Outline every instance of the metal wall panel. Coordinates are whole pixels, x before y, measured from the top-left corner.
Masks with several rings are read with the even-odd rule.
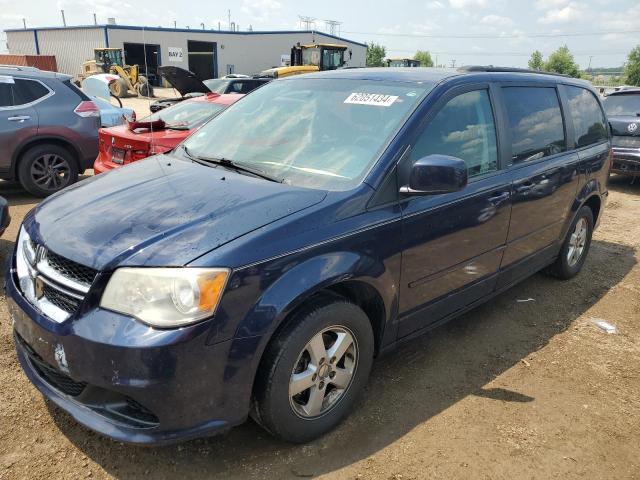
[[[56,56],[57,63],[59,72],[75,76],[81,72],[81,66],[83,62],[94,58],[93,49],[103,47],[105,42],[104,28],[66,28],[68,29],[50,30],[38,30],[38,41],[41,54],[52,55]]]
[[[22,31],[10,31],[6,33],[8,48],[10,54],[27,55],[32,55],[37,54],[34,34],[33,30],[26,30]]]

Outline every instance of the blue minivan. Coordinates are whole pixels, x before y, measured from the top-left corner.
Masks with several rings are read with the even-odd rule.
[[[578,274],[588,254],[592,233],[604,209],[611,158],[610,132],[599,99],[587,82],[564,77],[510,69],[476,67],[459,70],[415,69],[345,69],[286,78],[269,83],[231,106],[170,152],[88,180],[51,196],[25,217],[5,282],[19,361],[30,380],[48,398],[85,426],[122,442],[157,444],[213,434],[244,422],[249,415],[273,435],[292,442],[306,442],[334,428],[348,414],[365,386],[374,358],[476,306],[542,269],[564,280]]]

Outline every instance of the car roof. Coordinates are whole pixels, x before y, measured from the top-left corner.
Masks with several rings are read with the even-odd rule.
[[[640,88],[627,88],[612,92],[608,94],[607,93],[607,97],[611,96],[615,96],[633,94],[640,94]]]
[[[0,65],[0,75],[6,75],[17,76],[23,78],[32,78],[36,79],[49,78],[57,78],[61,80],[65,80],[73,78],[69,75],[39,69],[34,67],[11,65]]]
[[[454,78],[467,78],[479,81],[533,81],[545,83],[564,83],[592,87],[587,81],[549,73],[507,68],[492,67],[468,67],[460,69],[426,68],[387,67],[364,68],[346,68],[334,70],[308,73],[303,75],[285,77],[279,81],[293,80],[307,78],[342,79],[414,83],[437,83]]]

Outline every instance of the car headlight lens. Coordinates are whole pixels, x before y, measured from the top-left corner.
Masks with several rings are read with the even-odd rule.
[[[152,326],[162,328],[174,328],[190,324],[211,316],[214,314],[224,290],[230,269],[220,268],[125,268],[115,270],[101,298],[100,307],[132,316]]]
[[[16,272],[21,290],[29,301],[35,302],[35,290],[34,281],[35,275],[36,253],[34,247],[28,234],[23,226],[21,226],[16,247]]]

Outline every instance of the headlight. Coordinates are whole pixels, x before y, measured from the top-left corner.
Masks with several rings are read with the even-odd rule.
[[[27,299],[33,303],[35,300],[35,290],[34,281],[35,275],[36,253],[32,242],[23,225],[21,226],[16,247],[16,272],[21,290]]]
[[[193,323],[213,315],[220,301],[229,273],[229,269],[217,268],[118,268],[109,281],[101,300],[100,307],[132,316],[149,325],[162,328],[173,328]]]

